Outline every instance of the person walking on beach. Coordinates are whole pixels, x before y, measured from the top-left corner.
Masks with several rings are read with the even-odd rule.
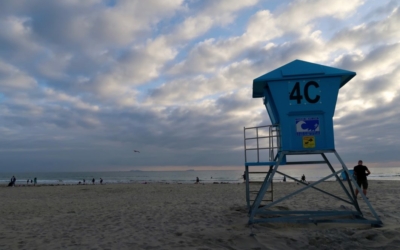
[[[9,187],[12,186],[13,186],[13,177],[15,176],[11,177],[10,181],[8,185]]]
[[[100,183],[102,186],[103,181],[102,177],[101,179],[100,177]]]
[[[83,179],[83,185],[85,185],[85,179]]]
[[[37,177],[35,177],[34,180],[34,186],[36,186],[37,182]]]
[[[302,182],[306,182],[306,178],[304,174],[303,174],[301,178],[301,180]]]
[[[95,182],[95,178],[92,179],[92,183],[94,186]]]
[[[362,166],[363,162],[364,161],[360,160],[358,161],[358,165],[354,167],[354,174],[356,177],[358,186],[361,188],[362,187],[364,195],[366,196],[367,192],[368,186],[367,176],[371,174],[371,173],[367,167],[363,165]],[[356,198],[359,192],[357,188],[355,191]]]
[[[11,183],[11,186],[15,186],[16,178],[15,176],[12,176],[10,183]]]
[[[198,179],[200,178],[196,177],[196,181],[195,184],[198,184],[200,180]]]

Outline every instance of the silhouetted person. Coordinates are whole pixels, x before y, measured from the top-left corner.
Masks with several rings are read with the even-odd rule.
[[[100,177],[100,183],[102,186],[103,181],[102,177],[101,179]]]
[[[92,183],[94,186],[95,182],[95,178],[92,179]]]
[[[9,186],[15,186],[16,179],[15,176],[12,176],[8,185]]]
[[[284,176],[283,181],[284,182],[286,182],[286,176]]]
[[[367,192],[368,186],[367,176],[371,173],[367,167],[363,165],[361,164],[363,164],[362,160],[358,160],[358,165],[354,167],[354,175],[355,175],[357,179],[357,183],[360,188],[362,187],[364,195],[366,196]],[[359,192],[357,188],[355,191],[356,196],[357,196]]]
[[[85,185],[85,179],[83,179],[83,185]]]
[[[29,185],[29,179],[27,179],[27,185]]]
[[[198,184],[199,182],[200,181],[198,177],[196,177],[196,183],[194,184]]]
[[[244,181],[246,181],[246,171],[244,171],[243,178]]]
[[[306,178],[304,174],[303,174],[301,178],[301,181],[304,182],[306,181]]]
[[[37,183],[37,178],[35,176],[34,181],[34,187]]]

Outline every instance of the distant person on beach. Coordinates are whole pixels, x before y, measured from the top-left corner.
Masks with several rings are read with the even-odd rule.
[[[244,181],[246,181],[246,171],[244,171],[243,178]]]
[[[29,185],[29,179],[27,179],[27,185]]]
[[[198,184],[200,180],[198,179],[200,178],[196,177],[196,181],[195,184]]]
[[[102,177],[101,179],[100,177],[100,183],[102,186],[103,181]]]
[[[306,182],[306,178],[304,174],[303,174],[301,178],[301,180],[302,182]]]
[[[95,182],[95,178],[92,179],[92,183],[94,186]]]
[[[34,180],[34,187],[37,183],[37,177],[35,177]]]
[[[33,182],[32,178],[30,181],[31,185]]]
[[[367,192],[368,186],[367,176],[371,174],[371,173],[367,167],[363,165],[362,166],[363,162],[364,161],[360,160],[358,161],[358,165],[354,167],[354,175],[355,175],[357,179],[357,183],[360,188],[361,188],[362,186],[364,195],[366,196]],[[357,188],[355,191],[356,196],[356,198],[359,192]]]
[[[284,182],[286,182],[286,176],[284,176],[283,181]]]
[[[13,178],[12,176],[9,184],[8,182],[8,186],[10,187],[14,187],[15,185],[15,183],[17,180],[13,174]]]
[[[85,179],[83,179],[83,185],[85,185]]]

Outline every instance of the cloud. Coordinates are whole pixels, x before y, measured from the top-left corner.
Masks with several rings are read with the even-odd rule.
[[[259,1],[117,1],[113,4],[98,0],[44,2],[40,0],[26,1],[5,1],[0,9],[0,120],[0,172],[12,167],[21,170],[112,170],[116,167],[137,168],[152,166],[242,166],[243,127],[270,124],[269,118],[261,99],[253,99],[251,87],[253,79],[295,59],[299,59],[358,72],[357,76],[340,90],[334,121],[337,148],[345,161],[353,162],[356,155],[371,162],[400,162],[394,149],[400,146],[396,140],[399,97],[399,43],[397,26],[399,14],[397,1],[384,2],[358,1],[328,1],[314,0],[281,2]],[[141,158],[132,158],[131,149],[141,150]]]
[[[267,10],[261,10],[251,17],[248,23],[246,32],[239,36],[219,40],[211,39],[198,43],[190,52],[188,58],[182,61],[171,69],[169,73],[176,74],[183,72],[196,73],[205,71],[211,73],[214,69],[230,60],[234,60],[241,56],[246,56],[245,51],[261,44],[270,42],[285,35],[291,35],[291,33],[299,34],[303,38],[309,37],[313,26],[313,21],[324,16],[332,16],[336,18],[343,18],[351,13],[363,2],[359,1],[352,1],[350,4],[345,1],[332,1],[328,2],[319,0],[320,1],[298,1],[288,5],[281,7],[281,11],[274,14]]]
[[[344,48],[348,50],[358,48],[361,46],[381,45],[387,43],[391,43],[398,42],[400,38],[400,32],[398,28],[397,28],[400,23],[400,13],[399,6],[396,6],[387,17],[386,15],[382,20],[372,21],[368,23],[363,23],[354,27],[344,29],[337,33],[331,41],[329,46],[334,46]],[[391,2],[388,6],[393,4]]]
[[[165,83],[157,88],[151,89],[147,98],[147,102],[157,104],[168,105],[181,104],[189,102],[197,102],[203,99],[223,94],[224,93],[235,90],[239,87],[248,86],[251,84],[251,78],[254,74],[252,67],[252,62],[245,60],[240,62],[236,62],[230,65],[225,68],[221,68],[216,74],[209,78],[204,75],[200,75],[196,77],[188,77],[178,78],[170,82]]]
[[[225,25],[231,23],[235,18],[234,13],[239,11],[245,8],[250,7],[257,4],[258,0],[249,0],[233,2],[228,0],[216,1],[209,0],[205,1],[204,8],[201,14],[211,16],[215,19],[217,23],[221,25]]]
[[[0,28],[2,31],[0,34],[0,42],[1,46],[0,51],[0,55],[6,58],[21,61],[28,55],[33,55],[40,49],[40,45],[39,45],[32,41],[33,37],[32,31],[28,24],[30,19],[25,17],[8,16],[0,18]]]
[[[204,98],[211,98],[214,96],[227,91],[231,91],[240,87],[251,86],[253,79],[293,60],[300,58],[306,60],[317,62],[321,62],[328,60],[330,51],[320,39],[316,35],[309,38],[305,38],[292,42],[287,42],[279,45],[271,43],[264,47],[249,49],[246,54],[252,59],[244,59],[240,61],[230,60],[228,66],[217,68],[213,68],[214,70],[209,77],[205,74],[194,76],[192,74],[179,78],[178,77],[158,87],[153,89],[149,92],[148,101],[164,105],[181,103],[200,100]]]
[[[22,12],[31,16],[32,31],[46,41],[58,46],[65,48],[75,45],[85,45],[86,48],[97,48],[100,46],[117,46],[126,45],[137,39],[141,33],[150,31],[152,25],[154,25],[162,19],[173,15],[173,13],[181,8],[182,0],[162,1],[153,0],[151,1],[118,1],[115,6],[110,7],[103,4],[102,1],[91,1],[84,3],[77,1],[60,1],[43,4],[39,1],[28,1],[27,6]]]
[[[304,1],[294,1],[290,3],[286,6],[282,6],[282,8],[278,17],[280,25],[282,25],[286,31],[294,31],[300,28],[304,25],[310,24],[310,21],[326,16],[328,16],[339,19],[342,19],[347,17],[356,11],[364,2],[360,0],[350,1],[342,0],[338,1],[310,0]]]
[[[391,71],[398,66],[398,60],[394,57],[390,56],[400,52],[400,42],[395,44],[387,44],[382,46],[376,47],[365,56],[363,52],[356,54],[348,54],[337,59],[337,65],[344,68],[361,71],[364,73],[358,77],[365,79],[376,77],[384,74]]]
[[[0,91],[8,94],[12,94],[16,91],[27,91],[37,86],[36,80],[19,69],[12,65],[8,64],[5,62],[0,60]]]

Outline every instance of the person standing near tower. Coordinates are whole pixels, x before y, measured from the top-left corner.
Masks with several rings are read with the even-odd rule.
[[[363,165],[362,166],[363,162],[364,161],[360,160],[358,161],[358,165],[354,167],[354,174],[356,177],[358,186],[361,188],[362,187],[364,195],[366,196],[367,192],[368,186],[367,176],[371,174],[371,173],[367,167]],[[357,188],[355,191],[356,196],[356,198],[359,192]]]

